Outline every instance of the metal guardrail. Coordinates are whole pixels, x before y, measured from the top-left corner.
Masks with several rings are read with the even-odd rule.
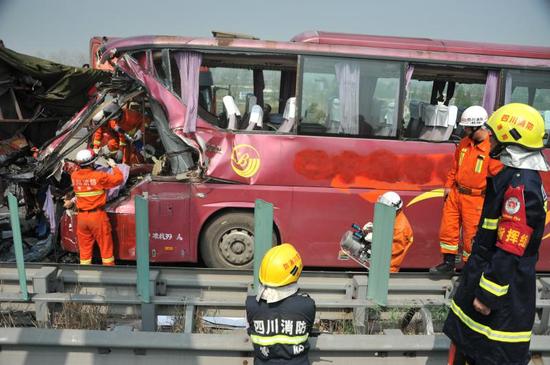
[[[120,326],[111,331],[57,330],[33,328],[3,328],[0,332],[0,364],[29,365],[42,364],[46,357],[50,363],[90,365],[99,363],[120,365],[140,363],[241,364],[253,364],[252,347],[244,330],[235,330],[228,334],[207,334],[193,333],[193,323],[199,310],[212,310],[218,315],[233,315],[244,316],[244,301],[252,282],[252,272],[212,269],[153,267],[150,271],[151,306],[155,315],[171,313],[176,306],[185,306],[185,321],[184,334],[132,331],[130,327]],[[349,319],[354,320],[356,335],[323,334],[310,340],[312,347],[310,355],[313,364],[410,364],[446,364],[449,340],[443,335],[433,335],[429,314],[422,314],[426,335],[405,335],[399,330],[385,330],[383,335],[363,335],[368,317],[367,308],[376,308],[376,304],[366,298],[368,276],[355,272],[306,272],[300,278],[300,286],[316,300],[320,318]],[[4,310],[10,306],[25,305],[35,311],[38,320],[48,321],[51,308],[58,303],[73,302],[108,305],[111,312],[143,314],[136,283],[136,267],[109,267],[97,266],[26,264],[26,273],[29,301],[20,297],[19,274],[14,264],[6,264],[0,270],[0,303]],[[389,283],[388,307],[407,307],[446,304],[456,278],[434,280],[421,273],[400,273],[391,275]],[[537,278],[538,293],[537,304],[540,314],[536,322],[531,347],[534,356],[533,365],[550,364],[550,339],[548,327],[550,308],[550,276],[544,275]]]
[[[3,329],[0,335],[0,364],[23,365],[43,364],[46,358],[48,363],[65,364],[93,365],[97,363],[122,365],[159,363],[164,364],[192,364],[196,365],[209,364],[234,364],[247,365],[253,363],[252,346],[245,332],[229,335],[195,334],[178,334],[143,332],[133,332],[124,327],[110,332],[101,331],[28,329]],[[311,349],[309,357],[313,364],[353,365],[358,364],[381,365],[396,365],[447,364],[449,341],[444,335],[407,336],[390,334],[381,336],[359,335],[333,335],[323,334],[316,338],[310,338]],[[550,336],[534,336],[531,341],[532,365],[550,364]]]
[[[150,307],[147,313],[143,312],[142,302],[136,286],[136,267],[114,267],[67,265],[27,265],[26,274],[30,300],[24,301],[18,293],[19,288],[17,268],[12,264],[0,270],[0,300],[4,308],[22,303],[33,306],[38,322],[48,323],[52,306],[58,303],[76,302],[86,304],[98,304],[109,305],[111,313],[132,315],[148,316],[148,323],[154,326],[156,314],[173,314],[175,307],[185,308],[185,332],[191,334],[197,310],[214,312],[219,315],[244,317],[244,302],[252,283],[252,271],[240,271],[211,269],[153,267],[149,272]],[[320,319],[352,319],[357,333],[365,333],[365,323],[368,319],[367,308],[380,308],[367,297],[368,276],[355,272],[306,272],[300,278],[300,287],[315,299]],[[399,307],[403,308],[446,305],[456,278],[435,280],[422,273],[392,273],[389,283],[388,307]],[[550,276],[539,276],[537,305],[540,314],[536,322],[535,333],[543,334],[548,332],[550,316]]]

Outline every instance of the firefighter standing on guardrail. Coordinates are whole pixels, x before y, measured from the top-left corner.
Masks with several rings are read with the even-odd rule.
[[[451,303],[451,309],[442,331],[455,343],[458,357],[453,364],[464,364],[464,359],[470,364],[527,364],[529,360],[529,347],[536,307],[536,264],[545,224],[547,197],[543,187],[539,171],[548,171],[549,167],[542,153],[545,126],[541,114],[535,109],[525,104],[513,103],[500,107],[486,123],[491,135],[491,156],[499,156],[504,167],[499,174],[488,180],[486,197],[479,226],[474,241],[472,253],[463,271],[459,286]]]
[[[494,176],[502,167],[502,163],[489,157],[490,145],[487,130],[482,127],[487,120],[487,113],[482,106],[471,106],[464,111],[459,124],[464,127],[467,136],[461,140],[455,151],[453,166],[448,174],[445,186],[444,204],[439,234],[440,244],[440,250],[444,258],[443,263],[431,268],[429,273],[438,274],[448,274],[454,272],[455,266],[455,257],[458,252],[460,236],[462,234],[463,247],[462,260],[467,261],[471,251],[471,243],[478,224],[485,194],[487,176]]]
[[[94,164],[98,156],[90,149],[85,149],[78,152],[76,156],[76,161],[80,168],[72,173],[71,178],[76,197],[76,206],[78,211],[76,232],[80,255],[80,264],[87,265],[92,263],[94,240],[99,246],[103,265],[114,265],[113,244],[109,219],[104,209],[107,195],[106,189],[112,188],[122,183],[124,175],[112,159],[107,160],[112,169],[112,174],[95,170]]]
[[[257,296],[248,296],[246,302],[246,310],[248,325],[248,332],[254,347],[255,364],[297,364],[301,365],[310,364],[308,357],[309,346],[308,338],[312,330],[316,311],[315,302],[307,294],[298,292],[297,280],[300,276],[303,266],[300,255],[291,244],[285,243],[269,250],[262,259],[259,273],[260,287]]]

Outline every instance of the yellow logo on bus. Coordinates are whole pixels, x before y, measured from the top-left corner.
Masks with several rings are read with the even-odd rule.
[[[248,178],[254,176],[260,168],[260,156],[258,152],[255,148],[250,145],[245,144],[241,144],[234,147],[232,151],[231,160],[231,165],[234,172],[238,175],[242,177]]]

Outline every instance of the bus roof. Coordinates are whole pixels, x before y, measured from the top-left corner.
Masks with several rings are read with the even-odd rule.
[[[274,41],[234,38],[205,38],[193,37],[152,35],[115,39],[106,43],[104,47],[103,61],[116,53],[141,49],[178,48],[199,49],[203,48],[216,49],[287,53],[292,53],[370,57],[385,59],[397,59],[411,61],[441,62],[451,64],[473,64],[489,66],[535,67],[550,68],[550,48],[491,44],[456,41],[441,41],[417,38],[394,37],[322,32],[305,32],[296,36],[290,41]]]
[[[309,31],[298,34],[290,40],[296,42],[367,47],[373,47],[397,49],[460,53],[482,55],[531,58],[550,59],[550,47],[523,46],[503,44],[460,41],[446,40],[441,40],[426,38],[416,38],[389,36],[368,35],[318,31]]]

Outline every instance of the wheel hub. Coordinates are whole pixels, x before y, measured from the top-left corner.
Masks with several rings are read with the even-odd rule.
[[[234,265],[240,266],[245,265],[250,262],[253,258],[254,245],[252,233],[246,230],[240,229],[232,229],[224,234],[220,242],[220,250],[225,260]]]

